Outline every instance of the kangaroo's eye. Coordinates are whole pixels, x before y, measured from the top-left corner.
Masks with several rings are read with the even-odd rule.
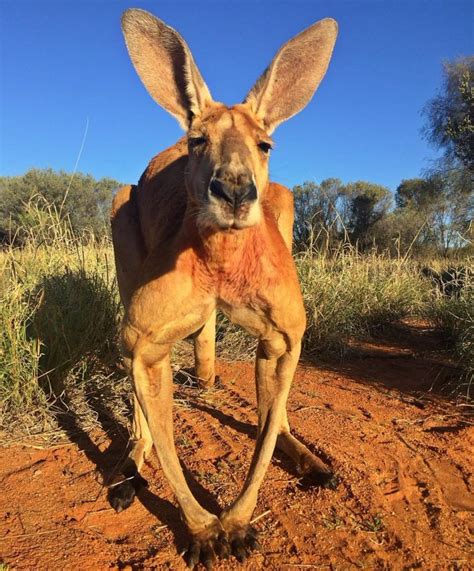
[[[201,136],[196,136],[198,137],[191,137],[188,139],[189,145],[191,148],[195,148],[201,146],[206,143],[207,139],[205,137]]]
[[[272,148],[271,144],[265,141],[261,141],[263,142],[258,143],[257,147],[258,146],[260,150],[266,154],[270,153],[269,152]]]

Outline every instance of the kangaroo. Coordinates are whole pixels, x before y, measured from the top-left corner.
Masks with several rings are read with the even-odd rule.
[[[306,322],[304,307],[292,253],[293,197],[287,188],[269,181],[269,159],[274,128],[306,107],[327,70],[337,35],[337,22],[328,18],[314,24],[283,45],[242,103],[229,107],[213,100],[184,39],[173,29],[143,9],[129,9],[122,16],[122,27],[129,54],[139,77],[154,100],[176,118],[187,134],[176,143],[153,158],[136,185],[124,186],[114,196],[111,217],[112,233],[119,289],[125,312],[122,330],[122,353],[135,389],[132,450],[109,489],[110,502],[118,512],[130,506],[143,481],[139,471],[154,445],[167,480],[177,498],[190,538],[184,561],[192,568],[201,563],[209,570],[218,557],[234,556],[241,562],[258,546],[257,534],[250,524],[259,491],[276,446],[293,461],[299,473],[312,476],[323,485],[332,481],[330,469],[291,433],[285,405],[298,361]],[[204,387],[211,387],[215,378],[215,330],[216,308],[257,337],[256,384],[258,407],[258,429],[254,455],[243,488],[235,501],[218,515],[205,510],[193,496],[185,479],[174,444],[172,415],[173,391],[170,351],[174,343],[189,336],[194,337],[196,373]]]

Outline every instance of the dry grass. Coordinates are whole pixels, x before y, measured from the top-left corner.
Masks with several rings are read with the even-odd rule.
[[[349,339],[362,339],[372,334],[387,324],[405,317],[420,314],[428,297],[429,287],[420,275],[414,262],[401,258],[395,259],[386,255],[374,253],[361,255],[355,248],[349,246],[342,247],[329,255],[324,253],[305,252],[297,257],[297,266],[302,287],[308,322],[304,340],[304,350],[307,355],[315,357],[322,357],[336,353],[341,356],[345,353]]]
[[[463,376],[460,380],[456,380],[453,389],[454,393],[464,396],[467,400],[471,399],[472,386],[474,382],[474,274],[471,270],[462,276],[462,283],[457,283],[455,288],[451,295],[447,295],[438,288],[433,288],[431,293],[432,297],[427,309],[428,315],[445,334],[448,347],[452,347],[460,365],[464,372]],[[473,259],[465,261],[465,268],[474,268]]]
[[[62,219],[56,209],[50,208],[45,212],[44,205],[29,205],[29,238],[21,249],[9,248],[0,252],[0,324],[2,331],[0,342],[0,426],[12,433],[38,433],[58,430],[58,412],[65,412],[75,389],[88,391],[92,385],[99,390],[100,380],[115,375],[115,382],[125,375],[114,366],[117,361],[116,344],[120,315],[110,244],[106,242],[97,243],[91,237],[79,239],[73,236],[67,219]]]
[[[61,438],[75,428],[88,431],[99,423],[119,423],[126,426],[130,410],[130,385],[120,364],[117,342],[121,312],[116,285],[111,244],[107,241],[98,242],[91,237],[74,237],[67,220],[52,207],[36,204],[29,207],[29,238],[21,249],[7,248],[0,252],[0,420],[3,440],[41,434],[48,439]],[[304,348],[306,357],[315,358],[343,354],[348,340],[364,338],[389,322],[408,316],[428,313],[450,335],[471,378],[474,365],[473,320],[473,284],[458,297],[449,299],[434,293],[433,284],[421,277],[415,262],[373,254],[361,256],[353,248],[342,248],[330,256],[323,253],[304,253],[299,255],[297,262],[308,319]],[[224,359],[249,359],[254,355],[255,341],[220,315],[218,322],[218,356]],[[185,340],[175,347],[174,362],[181,366],[192,366],[192,346]]]

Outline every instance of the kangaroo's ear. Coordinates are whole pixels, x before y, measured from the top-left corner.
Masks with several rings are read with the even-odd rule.
[[[210,93],[194,61],[188,46],[181,36],[173,29],[149,13],[139,9],[129,9],[122,15],[122,28],[130,57],[139,76],[148,91],[156,102],[174,116],[185,130],[189,128],[192,118],[199,115],[207,103],[212,101]]]
[[[309,102],[325,74],[331,58],[337,35],[338,26],[335,20],[328,18],[316,23],[299,34],[282,46],[269,66],[246,97],[245,102],[249,104],[253,112],[262,119],[270,134],[278,125],[303,109]]]

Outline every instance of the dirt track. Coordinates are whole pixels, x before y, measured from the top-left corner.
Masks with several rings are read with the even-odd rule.
[[[255,524],[260,532],[262,552],[254,554],[243,567],[233,560],[216,565],[218,569],[472,569],[473,494],[472,459],[474,428],[446,401],[425,392],[444,370],[430,354],[431,334],[413,330],[409,339],[370,349],[364,358],[352,359],[342,367],[318,368],[303,364],[298,369],[289,403],[290,417],[295,433],[331,463],[341,481],[337,491],[306,488],[283,457],[276,456],[264,483],[255,516],[263,515]],[[150,485],[128,511],[116,515],[107,502],[102,475],[111,473],[125,447],[124,430],[109,428],[108,432],[74,435],[75,442],[47,450],[16,446],[0,450],[0,559],[14,569],[186,569],[179,552],[186,539],[176,505],[154,458],[143,473]],[[204,396],[194,389],[176,386],[179,400],[189,404],[176,407],[176,434],[179,453],[191,473],[192,489],[204,505],[215,511],[235,497],[243,480],[253,449],[255,413],[253,366],[245,363],[219,364],[222,387]]]

